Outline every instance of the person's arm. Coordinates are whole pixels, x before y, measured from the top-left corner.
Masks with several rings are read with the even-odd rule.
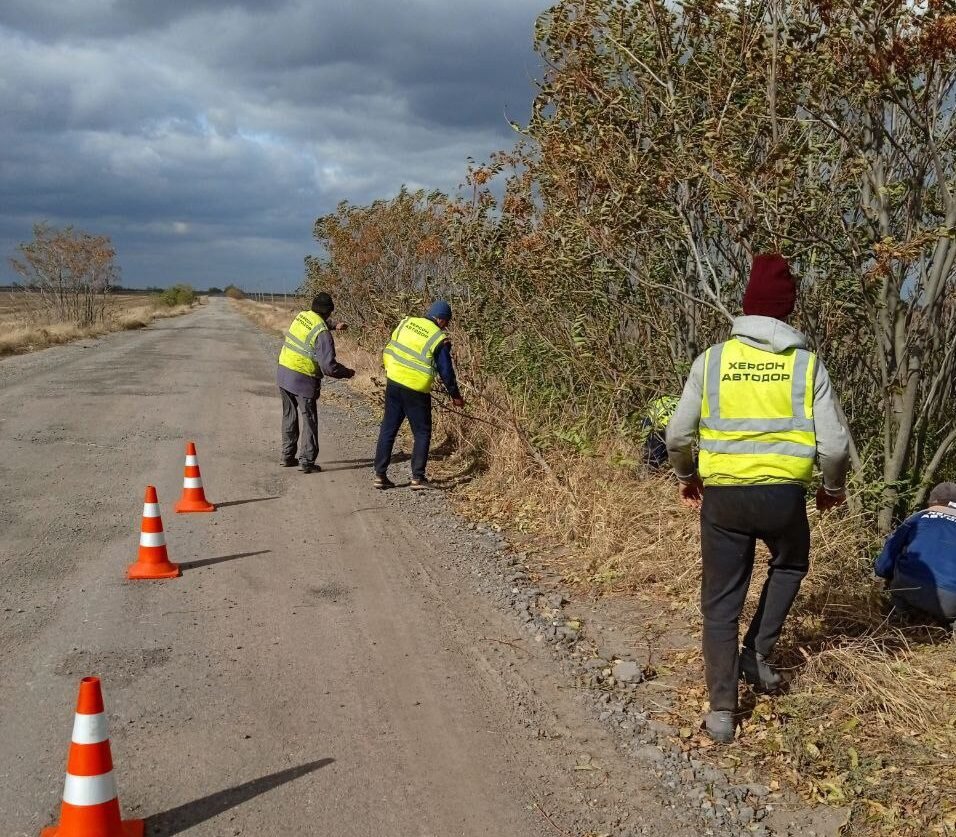
[[[679,480],[683,483],[692,481],[696,476],[692,447],[699,430],[703,392],[704,366],[704,355],[702,354],[694,362],[673,416],[668,424],[665,435],[669,462]]]
[[[832,497],[841,497],[845,496],[846,480],[850,465],[849,432],[841,419],[828,373],[819,357],[815,363],[813,410],[817,453],[823,477],[823,488],[825,493]]]
[[[331,331],[324,331],[318,335],[313,350],[313,357],[324,375],[333,378],[351,378],[354,374],[354,370],[347,368],[337,361],[333,337]]]
[[[458,384],[452,359],[450,342],[446,339],[442,341],[435,351],[434,359],[437,370],[452,401],[463,401]]]
[[[874,573],[881,578],[888,579],[892,578],[897,561],[905,550],[909,542],[913,526],[911,518],[898,527],[886,542],[880,555],[875,562]]]
[[[669,461],[679,481],[678,495],[680,503],[687,507],[700,510],[702,506],[704,486],[696,468],[692,447],[699,430],[703,392],[705,356],[701,355],[695,360],[674,414],[667,427],[665,440]]]

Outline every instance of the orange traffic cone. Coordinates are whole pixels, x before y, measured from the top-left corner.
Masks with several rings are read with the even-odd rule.
[[[139,548],[137,561],[128,568],[127,577],[131,579],[163,579],[177,577],[180,573],[179,567],[168,559],[165,537],[155,486],[147,486],[145,496]]]
[[[81,681],[69,754],[59,825],[43,828],[40,837],[142,837],[144,830],[144,820],[121,820],[113,769],[107,724],[99,677],[86,677]]]
[[[180,500],[175,507],[176,513],[197,512],[213,512],[216,506],[206,501],[194,442],[187,442],[186,452],[183,493]]]

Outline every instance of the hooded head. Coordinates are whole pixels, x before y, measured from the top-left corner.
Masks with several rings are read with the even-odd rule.
[[[319,292],[313,299],[311,306],[311,310],[324,318],[329,317],[333,311],[335,306],[331,296],[325,292]]]
[[[779,254],[759,254],[754,257],[750,278],[742,302],[744,315],[764,316],[784,320],[793,312],[796,300],[796,284],[791,274],[788,262]]]
[[[442,320],[446,324],[452,320],[452,310],[450,304],[444,300],[436,300],[430,306],[426,314],[427,318],[435,321]]]
[[[929,505],[934,506],[951,506],[956,507],[956,483],[950,482],[944,482],[935,486],[932,490],[929,497]]]

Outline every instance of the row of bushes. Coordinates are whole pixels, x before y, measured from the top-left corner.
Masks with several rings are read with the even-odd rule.
[[[199,294],[190,284],[181,283],[156,292],[156,298],[159,303],[170,307],[185,305],[192,305],[197,302]],[[230,284],[225,289],[209,288],[208,295],[223,295],[232,299],[241,299],[245,298],[244,292],[234,285]]]
[[[195,304],[198,298],[198,294],[193,287],[187,284],[176,284],[160,292],[157,296],[157,301],[161,304],[169,307],[173,307],[185,305],[187,306]]]
[[[795,322],[827,364],[853,431],[854,496],[882,531],[925,499],[929,486],[956,473],[956,352],[949,351],[956,338],[956,137],[952,91],[956,81],[956,16],[935,5],[839,1],[822,6],[788,0],[771,13],[764,4],[598,0],[562,0],[539,18],[536,46],[547,68],[520,144],[470,169],[462,194],[406,193],[365,206],[342,205],[314,225],[324,256],[308,260],[309,288],[332,290],[364,320],[380,313],[390,320],[415,299],[441,293],[470,307],[468,320],[460,319],[481,352],[482,370],[502,382],[543,440],[573,439],[580,449],[627,432],[654,396],[677,393],[694,357],[729,330],[754,253],[782,252],[803,282]]]

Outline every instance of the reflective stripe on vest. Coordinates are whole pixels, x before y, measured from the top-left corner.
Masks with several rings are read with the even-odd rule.
[[[295,318],[285,336],[285,341],[278,359],[279,365],[311,377],[318,377],[319,371],[313,357],[314,345],[320,334],[329,329],[321,315],[311,311],[302,311]]]
[[[777,354],[752,347],[737,338],[707,349],[705,356],[705,380],[700,423],[700,473],[706,484],[715,485],[740,485],[787,482],[807,483],[811,481],[816,448],[813,414],[813,381],[816,358],[814,354],[800,348]]]
[[[438,347],[447,337],[446,333],[433,322],[425,318],[406,317],[397,326],[383,352],[383,361],[388,379],[414,390],[427,393],[431,391],[436,373],[434,355]]]

